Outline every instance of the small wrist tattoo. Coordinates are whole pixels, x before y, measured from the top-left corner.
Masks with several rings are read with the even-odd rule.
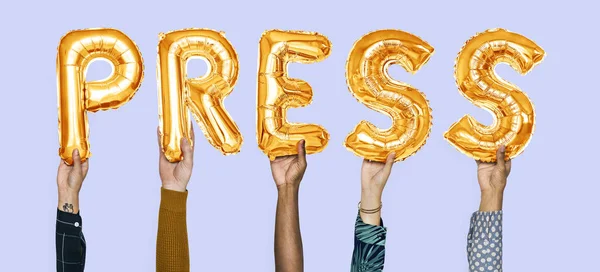
[[[73,213],[74,213],[73,204],[69,203],[64,203],[63,207],[62,208],[64,212]]]

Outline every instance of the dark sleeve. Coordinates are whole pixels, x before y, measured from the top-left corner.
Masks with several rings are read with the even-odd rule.
[[[502,272],[502,211],[494,211],[490,212],[475,212],[472,216],[467,240],[467,253],[470,272]]]
[[[363,222],[359,214],[356,219],[355,230],[354,246],[351,269],[351,272],[378,272],[383,271],[384,266],[385,252],[386,229],[383,224],[383,220],[381,220],[381,226],[370,225]]]
[[[56,232],[56,248],[57,272],[80,272],[84,271],[85,262],[86,246],[85,239],[82,230],[82,220],[80,214],[74,214],[63,212],[57,209]]]

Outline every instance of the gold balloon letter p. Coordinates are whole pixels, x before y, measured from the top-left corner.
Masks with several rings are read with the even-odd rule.
[[[179,161],[183,158],[180,143],[182,136],[190,140],[191,124],[189,119],[188,108],[200,126],[209,143],[219,150],[224,154],[230,154],[239,152],[242,141],[242,136],[237,126],[224,108],[223,101],[226,96],[231,93],[238,77],[238,62],[237,55],[233,47],[222,33],[206,29],[184,29],[160,35],[158,49],[158,64],[160,131],[162,136],[161,144],[166,157],[170,162]],[[188,79],[186,74],[188,60],[195,57],[203,58],[209,63],[208,74],[203,77]]]
[[[263,33],[259,43],[259,61],[257,103],[257,137],[259,148],[272,160],[279,156],[297,154],[296,144],[299,140],[304,139],[306,148],[308,154],[318,153],[324,149],[330,136],[323,127],[311,124],[288,123],[286,119],[287,108],[307,106],[312,100],[312,89],[307,82],[297,79],[287,78],[287,66],[289,62],[311,63],[323,60],[330,54],[331,43],[325,36],[311,32],[270,30]]]
[[[73,164],[72,151],[77,148],[83,161],[90,157],[88,137],[89,129],[86,111],[95,112],[99,110],[115,109],[126,103],[132,98],[139,87],[143,78],[143,64],[141,55],[137,47],[132,40],[123,33],[115,29],[88,29],[71,31],[62,38],[58,47],[57,62],[59,134],[60,147],[59,152],[60,157],[68,164]],[[85,82],[86,71],[92,61],[102,59],[110,63],[113,68],[112,74],[104,80],[89,82]]]

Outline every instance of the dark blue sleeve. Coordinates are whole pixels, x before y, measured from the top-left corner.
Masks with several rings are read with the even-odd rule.
[[[82,230],[82,220],[79,214],[75,214],[63,212],[57,209],[56,230],[56,248],[57,272],[83,272],[85,265],[86,245],[84,236]]]

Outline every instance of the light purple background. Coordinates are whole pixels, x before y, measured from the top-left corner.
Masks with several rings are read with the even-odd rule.
[[[116,27],[124,32],[138,44],[145,61],[145,79],[134,99],[117,110],[89,114],[92,156],[90,170],[81,193],[81,207],[88,246],[86,271],[154,271],[160,181],[158,176],[156,131],[157,121],[156,49],[159,32],[192,27],[204,27],[224,31],[240,56],[240,78],[232,94],[226,100],[226,107],[244,134],[241,154],[224,157],[205,140],[197,127],[196,167],[189,187],[188,218],[192,271],[273,271],[273,237],[276,193],[267,158],[258,150],[255,137],[255,106],[258,38],[265,29],[318,31],[328,36],[334,46],[331,56],[323,62],[307,65],[291,64],[290,75],[308,81],[314,89],[314,102],[306,108],[290,110],[289,120],[322,124],[331,134],[330,144],[322,153],[308,157],[309,166],[301,186],[300,207],[306,272],[348,271],[353,245],[353,230],[359,193],[360,159],[341,146],[346,136],[360,120],[366,119],[382,127],[390,126],[388,118],[364,107],[351,96],[345,84],[345,62],[352,44],[365,33],[378,29],[397,28],[419,35],[436,49],[431,59],[414,77],[397,67],[392,67],[392,74],[425,92],[433,108],[434,124],[428,143],[413,157],[395,166],[384,195],[383,217],[388,228],[385,271],[466,271],[466,234],[471,213],[478,208],[479,195],[474,162],[450,146],[441,135],[464,114],[472,114],[483,123],[491,123],[491,116],[467,102],[458,92],[453,77],[454,60],[463,43],[475,33],[498,26],[527,36],[545,49],[548,57],[524,78],[504,64],[497,71],[527,93],[536,106],[537,130],[527,150],[514,161],[504,202],[504,271],[594,271],[599,253],[598,182],[598,62],[598,6],[581,1],[415,1],[368,1],[335,3],[327,1],[242,1],[233,4],[226,1],[165,1],[159,2],[99,1],[14,1],[3,4],[0,11],[2,104],[0,108],[2,153],[0,203],[4,210],[0,225],[0,262],[2,271],[53,271],[55,267],[54,238],[56,199],[55,177],[58,159],[55,58],[59,38],[70,30],[92,27]],[[109,73],[108,65],[96,63],[90,68],[89,79],[101,79]],[[200,75],[200,65],[193,65],[190,74]]]

